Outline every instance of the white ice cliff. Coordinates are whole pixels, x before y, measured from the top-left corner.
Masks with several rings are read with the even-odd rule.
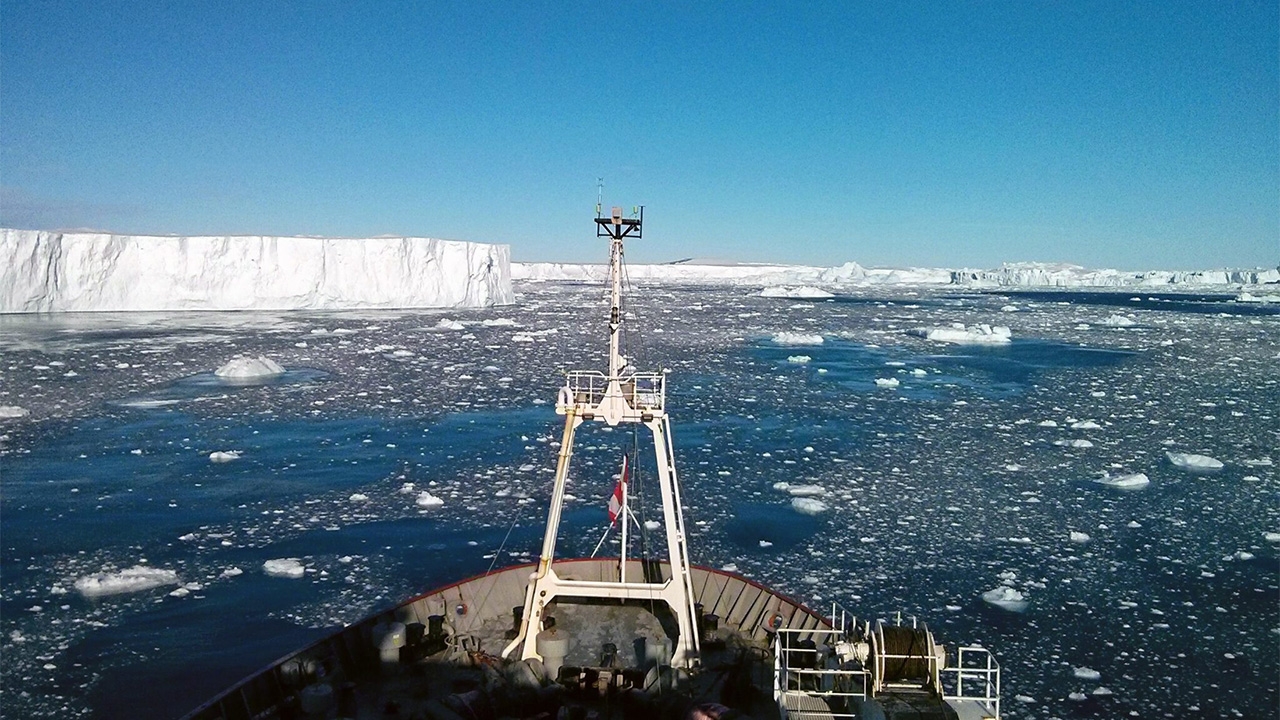
[[[633,281],[765,286],[916,285],[958,285],[984,287],[1095,287],[1248,286],[1280,283],[1280,268],[1239,270],[1159,271],[1130,272],[1111,269],[1088,269],[1075,265],[1040,263],[1009,263],[995,269],[980,270],[935,268],[866,268],[854,262],[830,268],[795,265],[734,264],[689,261],[669,264],[628,264],[628,276]],[[547,263],[512,263],[512,279],[530,281],[579,281],[602,282],[608,277],[606,265]]]
[[[0,233],[0,312],[127,311],[466,307],[513,303],[508,246],[419,238],[214,237],[139,236],[2,229]]]

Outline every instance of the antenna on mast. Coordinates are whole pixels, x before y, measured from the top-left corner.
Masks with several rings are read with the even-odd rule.
[[[602,209],[603,177],[597,177],[598,185],[598,198],[596,206],[596,216],[597,218],[601,217]]]

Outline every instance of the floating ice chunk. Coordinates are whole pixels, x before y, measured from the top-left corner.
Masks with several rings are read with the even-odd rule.
[[[787,361],[793,363],[802,364],[807,363],[811,361],[811,357],[807,355],[794,355],[792,356],[788,356]]]
[[[1101,673],[1087,666],[1073,667],[1073,676],[1079,679],[1092,681],[1100,679]]]
[[[773,546],[773,542],[766,540],[759,540],[758,544],[760,548],[768,548]]]
[[[791,495],[797,497],[807,497],[822,496],[827,492],[824,486],[813,484],[805,485],[789,485],[784,489]]]
[[[1096,696],[1110,696],[1114,694],[1110,689],[1104,686],[1099,686],[1092,691],[1092,694]]]
[[[446,331],[456,331],[465,329],[465,327],[462,323],[448,319],[440,319],[434,327],[435,330]]]
[[[911,333],[931,341],[946,342],[957,344],[1002,344],[1011,342],[1011,330],[1006,326],[993,326],[986,324],[981,324],[966,326],[961,323],[956,323],[949,327],[928,327],[913,329]]]
[[[1035,704],[1036,700],[1032,697],[1025,695],[1019,694],[1014,696],[1016,701],[1026,704]]]
[[[241,455],[240,451],[215,451],[210,453],[209,458],[210,461],[216,463],[225,463],[240,459]]]
[[[1053,444],[1057,446],[1079,448],[1090,448],[1094,447],[1094,443],[1086,439],[1072,439],[1070,440],[1056,440]]]
[[[878,387],[889,388],[895,388],[900,385],[900,381],[895,378],[876,378],[875,383]]]
[[[780,345],[822,345],[825,339],[820,335],[785,331],[776,333],[771,338],[774,343]]]
[[[1109,487],[1121,489],[1137,489],[1145,487],[1151,482],[1145,473],[1137,473],[1112,476],[1108,473],[1104,473],[1102,477],[1095,479],[1094,482]]]
[[[236,357],[216,370],[215,375],[221,378],[229,380],[238,380],[267,378],[282,375],[286,371],[282,366],[270,359],[263,356],[256,357]]]
[[[1252,553],[1241,550],[1228,557],[1228,559],[1239,561],[1246,561],[1253,560],[1256,556]]]
[[[489,327],[494,327],[513,326],[517,325],[515,320],[508,318],[497,318],[493,319],[486,319],[481,321],[481,325]]]
[[[658,529],[661,527],[661,523],[655,520],[646,520],[644,523],[644,527],[648,530],[653,531]]]
[[[303,577],[305,573],[305,569],[298,558],[281,558],[277,559],[271,559],[264,562],[262,567],[264,572],[269,576],[291,578],[295,579]]]
[[[834,297],[832,293],[826,291],[812,286],[803,286],[792,288],[781,286],[774,286],[762,289],[758,296],[768,297],[823,299]]]
[[[1111,327],[1131,327],[1137,324],[1135,320],[1130,317],[1118,314],[1114,314],[1099,322],[1100,325]]]
[[[366,494],[360,493],[354,493],[348,498],[350,502],[366,502],[370,499]]]
[[[928,374],[926,370],[920,368],[916,368],[910,371],[912,375],[918,377],[923,377]]]
[[[29,415],[29,410],[19,406],[11,406],[5,405],[0,407],[0,419],[7,418],[19,418]]]
[[[796,497],[791,500],[791,505],[794,510],[802,514],[811,515],[816,515],[826,511],[829,507],[823,502],[812,498],[804,497]]]
[[[223,570],[219,577],[226,578],[236,577],[244,573],[240,567],[232,566]]]
[[[1069,540],[1073,543],[1081,544],[1088,543],[1092,538],[1086,533],[1075,531],[1071,531],[1069,534]]]
[[[1054,420],[1049,419],[1038,422],[1036,426],[1043,427],[1057,427],[1058,423]]]
[[[739,570],[735,563],[730,563],[721,567],[721,571],[722,570],[726,572],[735,573]]]
[[[1083,692],[1074,691],[1068,694],[1068,699],[1074,702],[1082,702],[1087,700],[1087,696]]]
[[[1135,520],[1132,520],[1125,526],[1132,529],[1137,529],[1142,527],[1141,523],[1140,523]]]
[[[981,598],[986,603],[1011,612],[1020,613],[1025,612],[1030,605],[1021,592],[1005,585],[1001,585],[993,589],[982,593]]]
[[[76,580],[75,587],[84,597],[97,597],[142,591],[162,586],[180,584],[175,571],[141,565],[114,572],[104,572],[84,576]]]
[[[1009,304],[1011,305],[1005,305],[1000,308],[1002,312],[1018,312],[1019,308],[1015,305]]]
[[[426,491],[422,491],[418,496],[415,502],[419,507],[428,508],[440,507],[444,505],[444,501],[440,498]]]
[[[410,482],[403,483],[398,492],[405,494],[411,494],[415,491],[415,487],[414,483]]]
[[[1223,463],[1209,456],[1191,453],[1185,453],[1165,452],[1171,463],[1178,467],[1192,472],[1207,473],[1219,471],[1224,467]]]
[[[1076,421],[1070,425],[1070,428],[1074,430],[1092,430],[1101,429],[1101,426],[1092,420]]]
[[[1269,531],[1264,533],[1264,537],[1265,541],[1272,543],[1280,543],[1280,532],[1271,532]]]
[[[1250,467],[1268,467],[1273,465],[1273,462],[1269,456],[1256,459],[1248,459],[1244,461],[1244,464]]]
[[[1248,292],[1241,292],[1234,301],[1241,303],[1280,303],[1280,295],[1254,295]]]

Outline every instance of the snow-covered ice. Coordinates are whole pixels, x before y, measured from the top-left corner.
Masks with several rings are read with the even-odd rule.
[[[1109,473],[1097,478],[1093,482],[1109,487],[1121,489],[1139,489],[1145,487],[1150,484],[1150,478],[1144,473],[1132,473],[1112,476]]]
[[[1005,585],[1001,585],[982,593],[981,598],[984,602],[1004,610],[1017,613],[1025,612],[1028,608],[1030,603],[1021,592],[1014,588]]]

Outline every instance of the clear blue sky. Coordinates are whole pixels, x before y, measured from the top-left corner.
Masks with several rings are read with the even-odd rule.
[[[646,238],[628,248],[632,261],[665,261],[689,256],[818,264],[993,266],[1003,261],[1055,261],[1127,269],[1276,266],[1280,261],[1280,18],[1276,2],[1062,1],[763,3],[456,2],[36,2],[0,0],[0,225],[33,228],[95,228],[121,232],[175,234],[419,235],[511,244],[516,260],[602,261],[605,253],[592,225],[597,177],[604,176],[606,204],[646,204]]]

